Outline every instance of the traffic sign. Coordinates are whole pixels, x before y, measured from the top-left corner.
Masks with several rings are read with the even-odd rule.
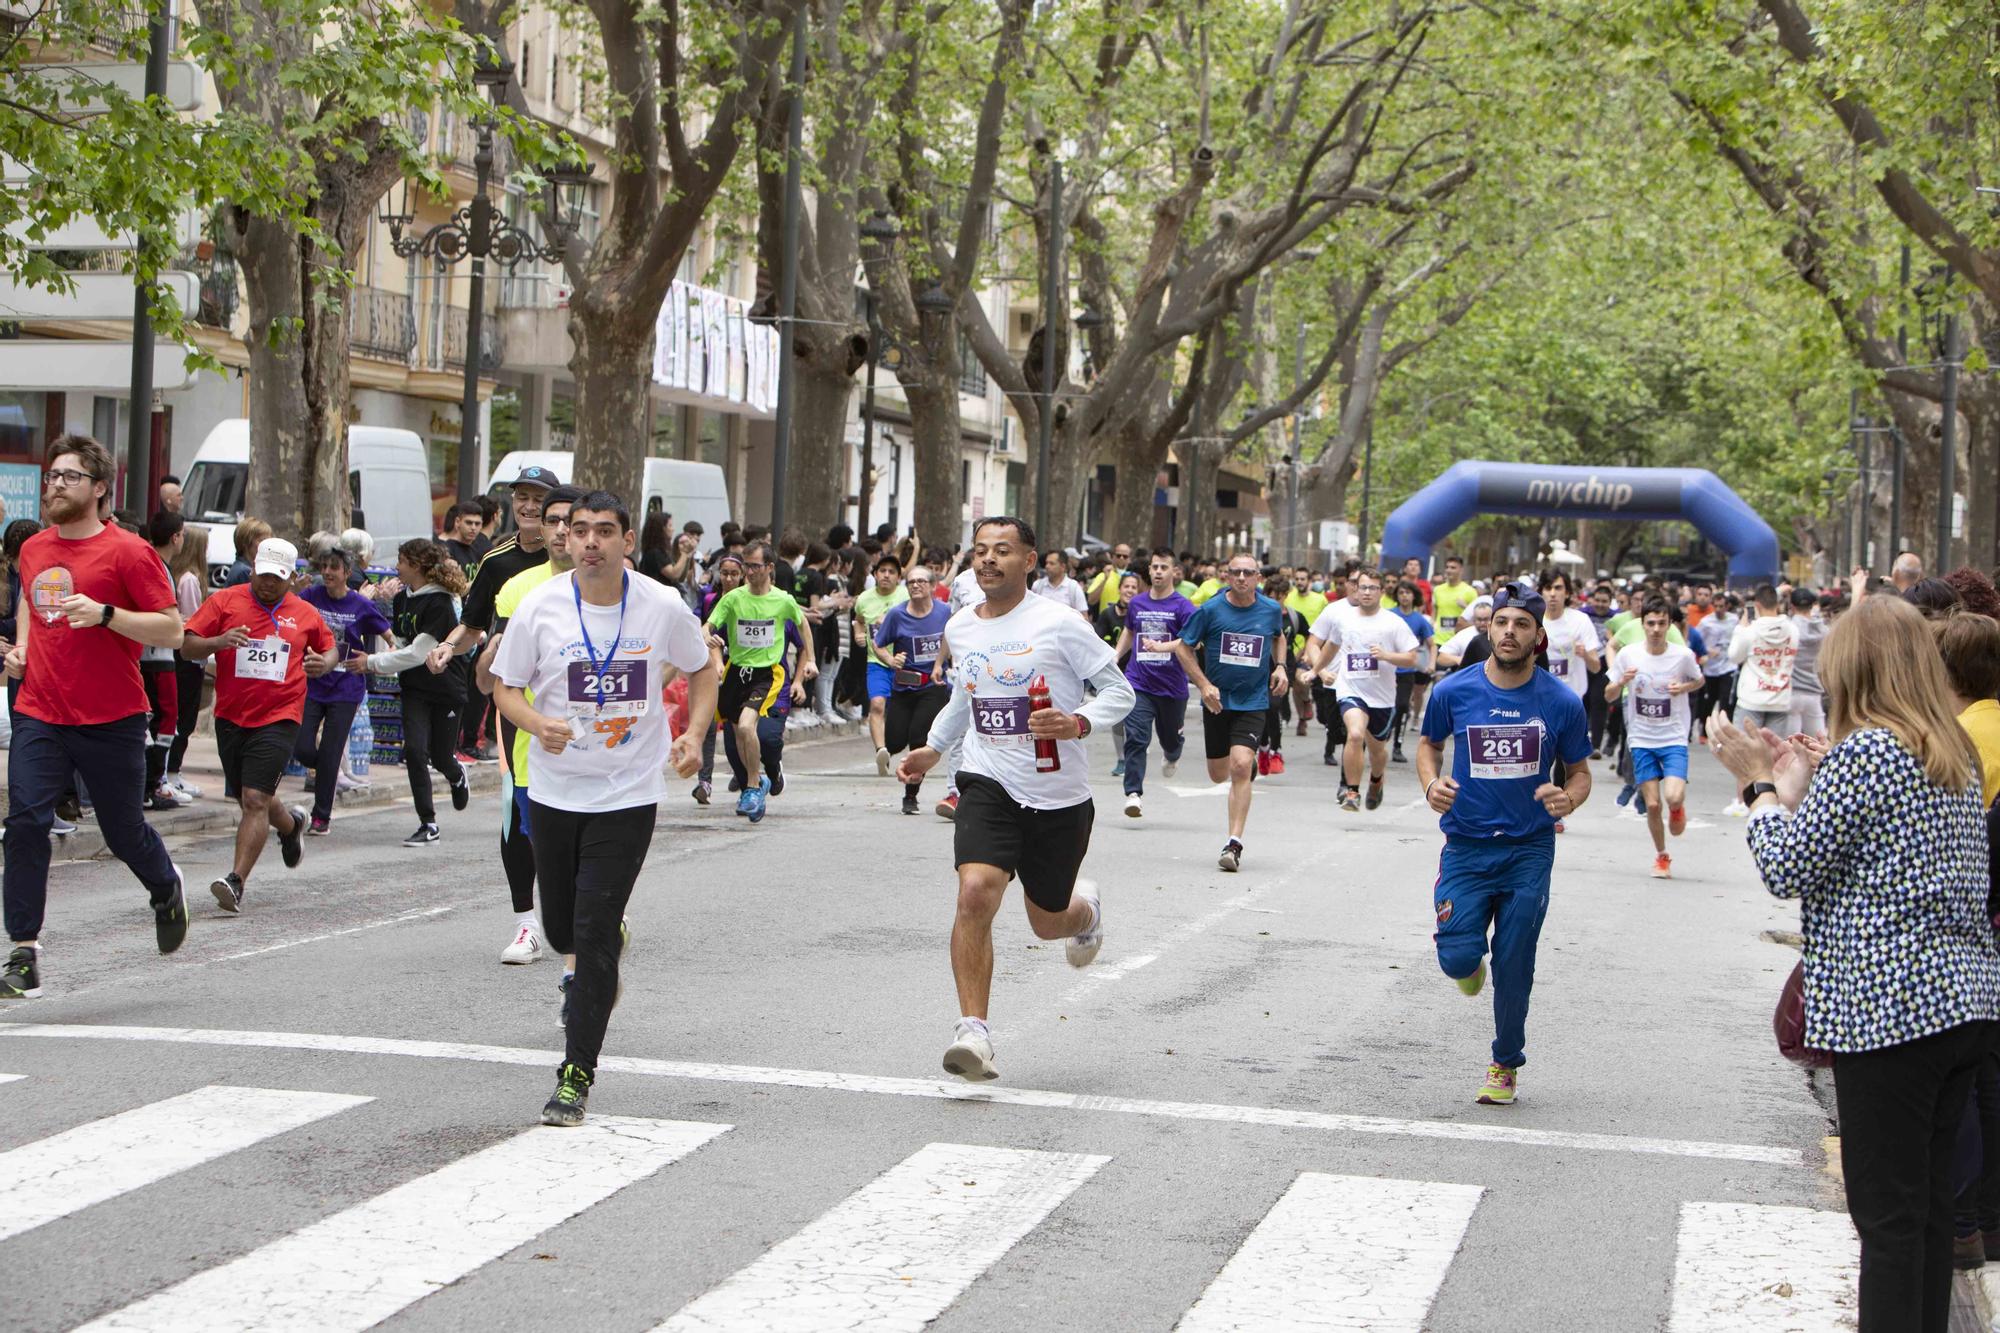
[[[127,273],[77,273],[69,275],[75,286],[75,292],[67,295],[46,287],[31,287],[10,276],[0,274],[0,319],[12,321],[66,319],[83,320],[130,319],[133,313],[134,279]],[[184,313],[193,311],[199,285],[199,276],[188,272],[172,271],[159,274],[159,283],[171,290]]]
[[[114,89],[133,99],[144,96],[146,68],[144,62],[29,63],[19,67],[22,74],[32,75],[59,88],[58,95],[63,110],[73,115],[100,115],[109,109],[108,91]],[[168,61],[164,98],[176,111],[189,112],[201,109],[204,99],[204,75],[198,65],[188,61]]]
[[[130,391],[133,348],[132,341],[64,340],[0,340],[0,387],[39,390],[78,390],[110,393]],[[154,389],[161,390],[184,387],[188,381],[184,351],[177,343],[159,342],[154,345]]]

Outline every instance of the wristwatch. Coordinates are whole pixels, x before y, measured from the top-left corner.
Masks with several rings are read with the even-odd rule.
[[[1092,728],[1090,720],[1079,712],[1073,715],[1078,727],[1078,739],[1086,738],[1091,732]]]
[[[109,603],[103,605],[101,613],[100,622],[100,626],[109,626],[116,608]]]
[[[1775,785],[1769,782],[1758,781],[1750,783],[1743,788],[1740,795],[1744,805],[1748,806],[1753,804],[1760,795],[1768,793],[1776,796],[1777,790]]]

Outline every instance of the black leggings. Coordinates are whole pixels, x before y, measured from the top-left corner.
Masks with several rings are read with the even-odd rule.
[[[1732,700],[1737,677],[1735,671],[1707,677],[1701,690],[1697,692],[1692,701],[1693,718],[1700,723],[1705,723],[1718,710],[1723,713],[1726,720],[1733,711]]]
[[[518,915],[533,912],[536,871],[532,841],[532,820],[524,827],[523,820],[524,806],[528,799],[526,789],[514,788],[508,791],[501,838],[501,859],[509,887],[513,909]]]
[[[314,770],[314,795],[312,817],[322,820],[330,818],[338,787],[338,777],[355,713],[364,701],[322,702],[308,698],[304,702],[302,721],[295,743],[293,757],[297,762]]]
[[[1392,725],[1392,732],[1395,748],[1400,749],[1414,691],[1419,681],[1415,671],[1396,675],[1396,694]]]
[[[177,775],[181,770],[185,753],[198,721],[204,678],[204,668],[200,662],[190,662],[176,656],[176,668],[178,691],[176,729],[174,739],[168,754],[167,771]]]
[[[618,988],[622,918],[649,847],[656,815],[656,805],[587,813],[562,810],[531,800],[531,822],[536,868],[541,882],[543,928],[549,943],[557,952],[576,956],[576,971],[569,989],[565,1060],[594,1073]]]
[[[434,766],[454,788],[465,781],[464,771],[452,751],[457,739],[458,705],[448,698],[408,694],[402,694],[402,724],[404,755],[414,805],[421,823],[432,824],[437,820],[429,771]]]
[[[950,697],[950,686],[939,685],[915,690],[897,690],[890,695],[885,711],[885,747],[893,754],[925,745],[931,725]]]

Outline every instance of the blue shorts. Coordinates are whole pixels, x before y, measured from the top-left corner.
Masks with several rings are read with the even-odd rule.
[[[870,699],[885,698],[893,692],[894,670],[876,660],[870,660],[867,665],[867,694]]]
[[[1686,744],[1653,748],[1632,747],[1634,785],[1639,785],[1658,779],[1670,777],[1686,781],[1688,774],[1688,749]]]
[[[1376,707],[1355,696],[1348,696],[1339,698],[1337,705],[1343,717],[1349,710],[1361,710],[1367,714],[1368,722],[1367,731],[1375,740],[1382,741],[1388,740],[1393,728],[1394,706]]]

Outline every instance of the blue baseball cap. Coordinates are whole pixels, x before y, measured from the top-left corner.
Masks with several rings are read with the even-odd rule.
[[[529,486],[539,487],[545,490],[552,490],[563,483],[550,469],[537,465],[532,465],[521,470],[513,483],[514,487]]]
[[[1511,607],[1527,611],[1539,625],[1544,622],[1546,613],[1546,601],[1542,594],[1525,582],[1516,581],[1505,584],[1494,593],[1491,604],[1494,612]]]

